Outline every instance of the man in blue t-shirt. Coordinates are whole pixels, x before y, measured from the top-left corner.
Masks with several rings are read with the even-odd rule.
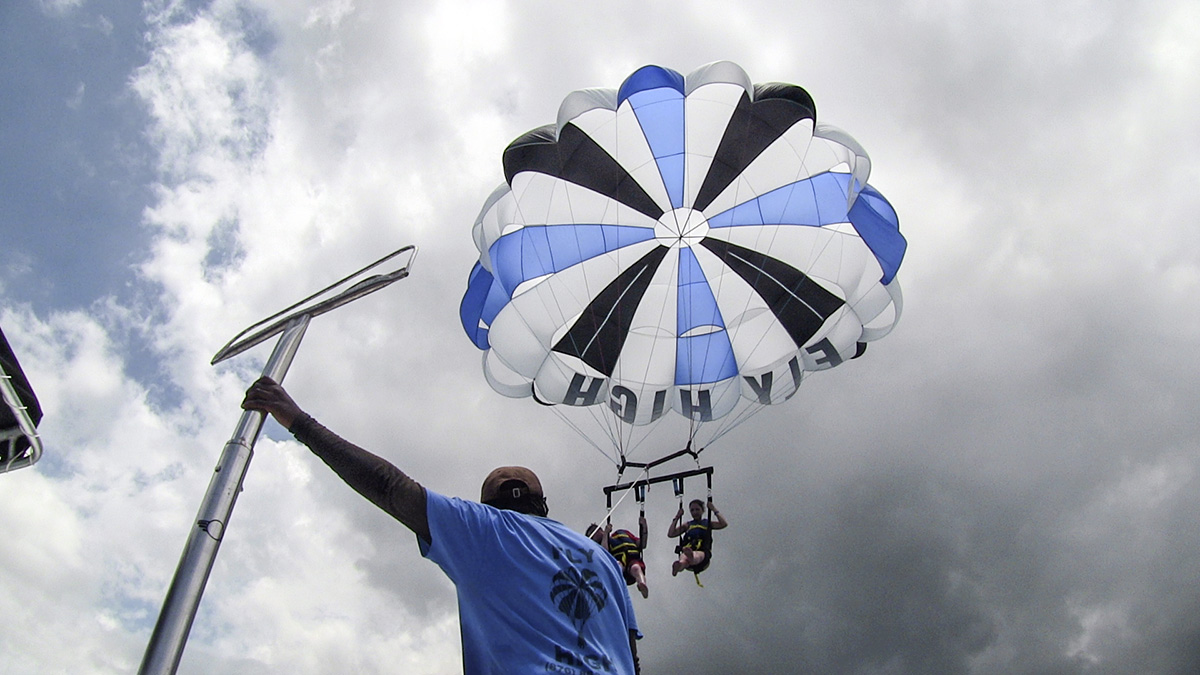
[[[593,541],[546,517],[548,510],[539,479],[525,467],[500,467],[489,474],[481,489],[481,503],[445,497],[423,487],[387,461],[337,436],[301,410],[279,384],[263,377],[248,389],[242,408],[270,413],[358,492],[415,532],[422,555],[439,565],[457,587],[465,673],[482,674],[533,672],[630,675],[639,672],[635,641],[640,635],[623,576],[615,560]]]

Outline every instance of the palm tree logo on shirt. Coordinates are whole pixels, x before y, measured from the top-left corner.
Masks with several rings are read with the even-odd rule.
[[[568,567],[553,575],[550,595],[558,610],[568,616],[578,631],[578,646],[584,647],[583,627],[594,613],[604,609],[608,600],[608,594],[595,571],[585,569],[581,571],[573,567]]]

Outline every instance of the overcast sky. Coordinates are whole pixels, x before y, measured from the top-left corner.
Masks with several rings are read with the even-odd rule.
[[[1182,0],[1131,2],[607,2],[601,11],[570,2],[300,0],[217,1],[10,0],[0,7],[0,321],[42,403],[45,456],[37,466],[0,476],[0,672],[125,673],[136,669],[220,450],[239,417],[238,402],[270,351],[265,346],[214,369],[208,360],[235,332],[405,243],[422,248],[410,279],[313,322],[285,384],[303,406],[324,423],[442,493],[472,498],[493,465],[523,463],[543,475],[553,516],[578,529],[601,517],[613,467],[546,409],[492,392],[456,314],[475,252],[470,225],[502,174],[499,154],[514,137],[555,119],[559,102],[573,89],[616,86],[637,67],[653,63],[685,72],[717,59],[738,62],[754,81],[796,82],[814,96],[818,119],[849,131],[872,155],[872,181],[895,205],[910,248],[899,275],[906,307],[897,328],[859,360],[809,378],[793,399],[738,427],[703,456],[717,468],[714,499],[732,525],[719,535],[704,587],[669,575],[671,490],[650,492],[650,599],[635,598],[645,672],[970,673],[1192,673],[1200,671],[1200,310],[1200,5]],[[454,673],[461,669],[454,589],[403,528],[355,494],[273,422],[266,426],[184,655],[181,673]]]

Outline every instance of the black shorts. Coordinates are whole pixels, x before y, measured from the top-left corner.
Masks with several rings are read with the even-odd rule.
[[[703,561],[696,565],[686,568],[687,570],[695,572],[697,574],[706,570],[710,565],[712,558],[712,554],[711,550],[708,551],[700,550],[698,551],[705,553],[705,557]],[[677,554],[688,548],[682,546],[675,546],[675,553]],[[698,550],[696,549],[687,549],[690,550]]]

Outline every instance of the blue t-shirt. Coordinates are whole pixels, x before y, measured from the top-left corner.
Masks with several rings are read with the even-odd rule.
[[[471,674],[550,673],[634,675],[634,665],[629,643],[630,632],[638,629],[622,573],[614,559],[595,542],[553,520],[493,508],[478,503],[442,496],[427,489],[427,513],[432,544],[420,543],[423,556],[438,564],[457,587],[465,673]]]

